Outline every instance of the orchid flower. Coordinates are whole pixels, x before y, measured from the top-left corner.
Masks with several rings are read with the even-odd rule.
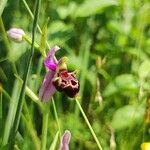
[[[57,90],[64,93],[68,96],[71,97],[75,97],[76,95],[79,91],[79,83],[75,76],[75,73],[73,72],[68,72],[66,63],[67,59],[66,57],[62,57],[61,59],[57,61],[55,58],[55,53],[61,49],[57,46],[56,46],[52,48],[48,54],[48,55],[44,62],[45,67],[48,69],[48,72],[44,78],[42,85],[39,91],[39,97],[42,101],[46,102],[51,99],[51,98],[56,91]]]
[[[71,135],[70,131],[66,130],[62,137],[60,146],[60,150],[69,150],[69,144],[71,136]]]

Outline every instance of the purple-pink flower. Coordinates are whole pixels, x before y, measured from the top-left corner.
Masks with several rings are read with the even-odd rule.
[[[25,34],[23,30],[18,28],[12,28],[8,30],[7,33],[8,37],[16,42],[22,42],[23,41],[23,37]]]
[[[42,101],[46,102],[51,99],[51,98],[56,91],[57,90],[66,94],[67,96],[72,97],[76,96],[76,95],[79,91],[79,83],[75,76],[75,73],[73,72],[68,72],[66,62],[66,57],[62,57],[61,59],[57,61],[56,57],[55,59],[55,53],[61,49],[57,46],[56,46],[52,48],[48,54],[48,55],[44,62],[45,67],[48,69],[48,72],[44,78],[43,82],[39,91],[39,97]]]
[[[70,131],[66,130],[62,137],[60,146],[60,150],[69,150],[69,143],[71,138],[71,134]]]
[[[56,68],[58,63],[56,59],[54,59],[55,54],[60,48],[58,46],[54,46],[56,47],[52,48],[48,54],[48,55],[44,62],[45,67],[48,69],[48,72],[44,78],[42,85],[39,92],[39,97],[41,100],[46,102],[47,101],[52,97],[56,90],[55,86],[53,85],[52,80],[55,74]]]

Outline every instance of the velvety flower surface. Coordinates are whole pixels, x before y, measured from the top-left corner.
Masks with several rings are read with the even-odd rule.
[[[70,131],[66,130],[62,137],[60,146],[60,150],[69,150],[69,143],[71,138],[71,134]]]
[[[62,92],[62,91],[68,96],[72,98],[76,96],[76,95],[79,91],[79,83],[75,76],[75,73],[73,72],[69,73],[68,71],[64,69],[65,70],[59,70],[59,72],[57,72],[56,77],[54,79],[53,83],[58,91]]]
[[[23,37],[25,34],[23,30],[18,28],[12,28],[8,30],[7,33],[8,37],[16,42],[22,42],[23,41]]]

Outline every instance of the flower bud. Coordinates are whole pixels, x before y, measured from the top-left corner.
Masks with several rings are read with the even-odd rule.
[[[54,59],[55,53],[59,50],[61,49],[57,46],[53,46],[55,47],[51,48],[50,52],[49,52],[47,57],[44,62],[45,67],[49,70],[51,70],[55,71],[57,67],[58,62],[56,61],[58,60]]]
[[[25,34],[23,30],[18,28],[12,28],[8,30],[7,33],[8,37],[14,41],[17,42],[22,42],[23,41],[23,37]]]
[[[66,130],[62,137],[60,146],[59,150],[69,150],[69,145],[71,137],[71,134],[69,130]]]

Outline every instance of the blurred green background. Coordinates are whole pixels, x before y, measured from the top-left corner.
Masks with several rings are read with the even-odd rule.
[[[62,48],[57,55],[57,59],[65,55],[69,58],[68,67],[70,71],[77,70],[80,83],[80,101],[85,112],[104,149],[105,150],[139,150],[142,143],[150,140],[149,126],[150,118],[145,112],[150,110],[150,106],[147,105],[147,99],[150,89],[150,0],[69,0],[42,0],[39,22],[41,29],[49,16],[47,40],[51,48],[56,44]],[[6,120],[8,114],[10,101],[17,99],[20,86],[14,74],[18,73],[20,77],[24,74],[28,52],[30,45],[25,42],[21,43],[16,43],[7,39],[5,36],[3,27],[7,30],[13,27],[22,28],[30,37],[32,28],[32,20],[22,0],[8,0],[7,4],[3,10],[0,29],[0,83],[1,89],[0,108],[0,141],[1,143]],[[70,99],[61,93],[54,94],[54,98],[62,132],[66,129],[71,130],[72,136],[70,146],[70,150],[98,150],[97,146],[75,103],[73,99]],[[23,111],[19,128],[19,134],[16,139],[16,143],[21,150],[36,149],[33,144],[34,138],[32,134],[32,130],[36,131],[36,136],[39,140],[41,137],[42,120],[41,113],[38,106],[32,101],[30,97],[26,95],[26,106],[30,117],[33,130],[28,127],[29,121],[25,110]],[[33,92],[38,95],[38,91],[45,74],[45,69],[43,65],[43,59],[39,51],[35,50],[35,53],[29,78],[28,85]],[[48,127],[48,133],[47,150],[58,130],[54,115],[53,109],[51,105]],[[26,0],[33,13],[35,1]],[[40,44],[41,35],[37,31],[36,38],[36,42]],[[46,51],[49,51],[47,47]]]

